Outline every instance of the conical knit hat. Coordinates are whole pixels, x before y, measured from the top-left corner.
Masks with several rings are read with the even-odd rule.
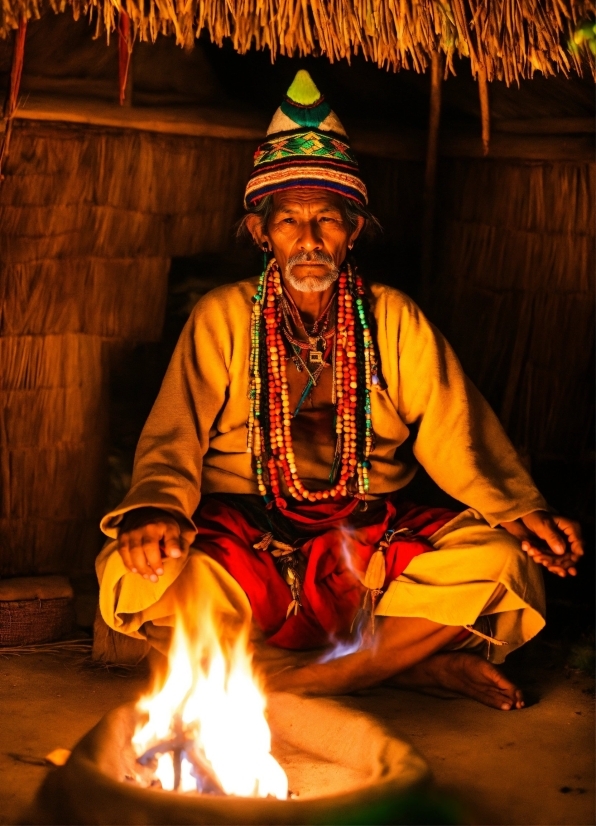
[[[254,168],[245,191],[245,206],[250,209],[264,196],[287,189],[299,187],[317,188],[335,192],[365,205],[368,200],[366,187],[360,176],[358,164],[352,152],[347,135],[339,120],[317,88],[307,71],[299,70],[282,103],[275,113],[267,132],[267,140],[259,146],[254,157]]]

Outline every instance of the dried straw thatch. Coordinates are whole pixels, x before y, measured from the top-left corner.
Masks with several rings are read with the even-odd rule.
[[[595,217],[594,212],[596,185],[594,165],[566,163],[532,165],[486,161],[460,161],[443,168],[440,183],[441,235],[436,261],[437,276],[433,304],[435,318],[453,343],[467,370],[493,404],[517,446],[527,453],[543,458],[586,458],[590,449],[594,407],[592,394],[594,331]]]
[[[291,55],[323,54],[332,61],[361,53],[381,67],[425,69],[433,52],[444,52],[449,69],[457,55],[469,56],[474,75],[483,71],[489,80],[497,78],[510,82],[532,75],[537,69],[546,75],[580,69],[583,55],[590,61],[594,35],[590,28],[581,28],[595,14],[594,0],[464,0],[421,0],[417,2],[398,2],[394,0],[300,0],[192,0],[188,3],[165,3],[158,0],[61,0],[6,0],[0,7],[0,33],[4,34],[17,27],[21,18],[34,19],[48,6],[59,12],[71,5],[75,18],[86,14],[94,21],[98,32],[107,31],[108,35],[119,27],[121,9],[132,22],[132,37],[155,40],[158,34],[173,34],[179,44],[189,47],[200,33],[206,30],[211,40],[219,45],[230,38],[235,49],[242,53],[253,47],[270,50],[273,58],[278,54]]]

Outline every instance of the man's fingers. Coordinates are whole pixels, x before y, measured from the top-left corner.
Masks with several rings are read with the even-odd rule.
[[[523,550],[533,559],[538,562],[542,562],[543,559],[553,559],[553,553],[546,547],[546,543],[540,543],[540,547],[536,542],[532,542],[532,540],[526,540],[521,543],[522,550]]]
[[[536,563],[543,566],[550,572],[560,577],[573,576],[577,575],[575,564],[583,552],[580,535],[574,531],[578,526],[570,520],[560,518],[564,524],[560,526],[549,516],[541,516],[536,519],[532,518],[528,526],[512,523],[508,523],[503,525],[508,531],[520,540],[522,550],[528,554]],[[570,550],[566,550],[564,535],[569,540]],[[574,548],[573,541],[577,543]]]
[[[582,536],[581,527],[579,523],[569,518],[557,515],[553,515],[552,519],[555,522],[559,529],[563,531],[569,538],[573,537],[582,540]]]
[[[575,577],[577,571],[570,556],[563,558],[557,556],[544,554],[530,554],[535,562],[544,566],[550,572],[559,576],[563,577],[569,574]]]
[[[567,518],[556,515],[552,519],[563,533],[564,533],[574,555],[578,558],[584,555],[584,547],[580,523]]]
[[[164,540],[164,552],[167,557],[174,559],[180,558],[183,552],[181,539],[177,538],[170,538]]]
[[[532,534],[521,540],[521,547],[526,552],[537,562],[544,565],[559,576],[564,576],[573,569],[572,575],[576,575],[575,563],[584,555],[584,550],[580,527],[578,523],[565,517],[550,514],[544,511],[537,511],[529,514],[520,520]],[[546,544],[548,548],[542,548],[540,540]],[[556,558],[551,560],[546,559],[552,554]]]
[[[537,543],[528,539],[521,542],[522,549],[537,563],[547,568],[550,572],[559,576],[564,577],[568,574],[572,576],[576,576],[577,572],[575,565],[577,558],[572,552],[568,551],[562,555],[556,555],[549,549],[537,547]]]
[[[178,523],[172,518],[148,523],[132,530],[120,534],[118,541],[118,549],[126,566],[132,571],[136,571],[146,579],[157,582],[159,577],[164,573],[162,547],[166,556],[173,558],[179,557],[188,549],[188,545],[182,537]]]
[[[159,540],[155,537],[144,537],[142,541],[142,549],[145,555],[147,562],[151,569],[150,576],[151,581],[157,581],[158,576],[163,575],[163,571]]]
[[[171,558],[179,558],[182,554],[184,550],[184,543],[181,534],[179,524],[165,523],[164,538],[163,542],[165,555]]]
[[[118,547],[118,551],[120,554],[124,564],[128,569],[134,573],[136,573],[136,569],[133,564],[128,546],[128,541],[123,541],[119,539]]]
[[[147,561],[141,542],[140,541],[135,544],[130,543],[129,547],[132,563],[137,570],[145,579],[149,579],[152,574],[154,574]]]
[[[186,554],[189,550],[190,546],[187,540],[186,541],[181,534],[176,545],[172,550],[179,550],[180,553],[179,556]],[[178,555],[170,552],[170,556],[173,558],[178,558]]]

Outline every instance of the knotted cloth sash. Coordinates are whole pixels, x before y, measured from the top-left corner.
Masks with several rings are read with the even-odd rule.
[[[244,590],[251,604],[254,619],[270,645],[291,649],[309,649],[325,646],[331,641],[349,637],[351,624],[362,600],[364,588],[361,582],[373,552],[389,530],[409,530],[394,539],[386,550],[386,577],[383,589],[402,573],[415,556],[433,550],[428,538],[454,517],[456,513],[443,508],[427,508],[399,501],[399,495],[391,495],[368,504],[367,510],[362,510],[362,503],[356,499],[297,504],[290,510],[266,510],[259,496],[213,494],[204,497],[194,518],[198,531],[194,544],[224,567]],[[297,615],[285,617],[291,597],[290,588],[278,570],[270,551],[253,548],[268,531],[278,540],[299,547],[307,562],[300,597],[301,607]]]

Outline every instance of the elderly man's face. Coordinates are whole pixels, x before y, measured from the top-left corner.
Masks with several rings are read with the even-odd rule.
[[[345,222],[341,208],[341,200],[338,195],[313,188],[288,190],[274,195],[274,210],[265,229],[257,220],[249,227],[259,245],[267,242],[271,248],[286,282],[299,292],[317,292],[326,290],[337,279],[340,267],[346,256],[348,248],[357,237],[364,223],[364,219],[360,219],[355,230]]]

